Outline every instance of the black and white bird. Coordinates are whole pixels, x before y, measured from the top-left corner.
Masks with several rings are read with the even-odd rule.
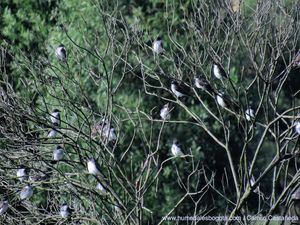
[[[23,166],[21,166],[17,171],[17,178],[21,181],[19,182],[23,182],[27,177],[28,179],[29,172],[29,168],[27,168]]]
[[[60,214],[62,218],[69,218],[67,217],[71,216],[71,211],[68,205],[66,204],[68,203],[63,203],[60,208]]]
[[[160,117],[164,120],[169,120],[171,116],[171,111],[170,104],[168,103],[164,105],[160,111]]]
[[[298,135],[300,135],[300,119],[296,119],[298,120],[295,120],[294,124],[295,130]],[[298,116],[300,116],[299,113]]]
[[[157,54],[161,54],[163,51],[163,46],[162,39],[161,37],[157,37],[157,39],[153,42],[152,49],[153,47],[153,52]]]
[[[246,109],[245,113],[245,117],[247,121],[252,121],[254,119],[255,115],[254,110],[250,108]]]
[[[88,173],[94,175],[100,174],[100,167],[96,160],[94,158],[90,158],[89,160],[88,158],[87,165]]]
[[[59,124],[60,122],[60,110],[56,109],[55,108],[52,112],[50,117],[52,125],[53,124]]]
[[[300,67],[300,51],[299,49],[298,53],[297,53],[295,58],[293,62],[294,66]]]
[[[206,91],[212,94],[214,93],[214,91],[212,87],[205,77],[199,75],[194,77],[194,81],[195,87],[204,91]]]
[[[227,107],[227,104],[224,98],[224,94],[225,93],[221,92],[217,94],[216,99],[218,104],[223,108]]]
[[[30,198],[33,194],[33,187],[29,185],[27,185],[23,187],[20,193],[20,199],[23,200],[27,198]]]
[[[228,78],[228,76],[225,71],[221,65],[217,63],[213,63],[212,70],[213,75],[218,79],[222,80],[224,78]]]
[[[102,195],[106,195],[107,193],[107,191],[101,183],[99,182],[96,187],[97,191],[98,189]]]
[[[182,85],[180,85],[177,81],[173,80],[171,83],[171,90],[175,95],[178,98],[185,97],[183,96],[188,96],[188,93],[187,92]]]
[[[56,57],[60,60],[64,62],[67,60],[67,55],[65,47],[63,44],[61,44],[56,48],[55,53]]]
[[[64,155],[64,150],[59,144],[54,151],[53,154],[53,159],[54,161],[58,161],[62,160],[62,159]]]
[[[50,129],[47,135],[48,138],[52,138],[56,136],[58,127],[58,123],[54,123],[53,125],[54,127]]]
[[[177,139],[175,139],[174,138],[173,143],[171,147],[171,151],[172,153],[175,157],[179,157],[184,155],[182,151],[179,143]]]
[[[6,197],[4,198],[3,199],[3,200],[0,204],[0,215],[4,214],[7,210],[9,205],[8,200]]]
[[[107,124],[105,125],[104,126],[102,132],[103,137],[107,140],[109,141],[107,142],[115,141],[117,138],[116,131],[115,133],[115,128],[112,127]]]
[[[116,140],[117,139],[117,135],[114,127],[110,126],[108,122],[103,119],[103,120],[96,125],[95,126],[92,130],[92,136],[95,136],[100,135],[103,139],[109,141],[107,142],[112,142]]]

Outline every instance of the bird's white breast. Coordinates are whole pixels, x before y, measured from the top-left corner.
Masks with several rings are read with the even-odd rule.
[[[163,120],[170,119],[170,115],[169,108],[167,107],[163,107],[160,112],[160,115]]]
[[[222,76],[219,68],[215,63],[213,66],[213,72],[216,78],[221,79],[222,79]]]
[[[296,134],[300,134],[300,123],[298,120],[295,124],[295,131],[298,133]]]
[[[171,148],[172,154],[177,157],[178,156],[184,155],[183,154],[179,146],[175,144],[173,144]]]
[[[59,118],[59,112],[52,112],[51,115],[51,122],[54,123],[58,123],[59,121],[58,122]]]
[[[33,195],[33,191],[32,187],[28,186],[27,186],[23,188],[20,194],[20,198],[22,199],[29,198]]]
[[[56,130],[52,129],[48,134],[48,138],[51,138],[55,136],[57,132]]]
[[[182,92],[177,91],[176,86],[175,84],[171,84],[171,89],[174,94],[178,97],[182,97],[185,95],[181,93]]]
[[[155,53],[159,53],[158,54],[162,52],[162,41],[160,40],[158,41],[154,41],[153,45],[153,49]]]
[[[226,108],[226,104],[222,96],[218,95],[217,96],[217,101],[220,106],[224,108],[225,106]]]
[[[57,149],[54,151],[53,158],[56,162],[57,161],[61,160],[63,157],[64,153],[63,149]]]
[[[65,218],[69,217],[70,213],[68,209],[68,206],[67,205],[63,205],[60,210],[60,215],[64,218]]]
[[[88,171],[90,174],[94,174],[95,175],[99,173],[99,171],[96,166],[94,162],[89,161],[87,165],[88,167]]]
[[[250,109],[247,109],[245,112],[245,116],[247,121],[251,121],[254,117],[254,110]]]

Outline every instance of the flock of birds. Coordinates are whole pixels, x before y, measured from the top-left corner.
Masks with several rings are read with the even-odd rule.
[[[206,91],[210,93],[214,93],[217,103],[223,108],[227,107],[227,103],[224,97],[224,93],[215,92],[213,88],[204,76],[196,76],[194,79],[194,86],[199,89]],[[117,137],[115,129],[106,121],[102,120],[100,123],[96,124],[92,131],[92,136],[100,135],[103,139],[104,137],[108,142],[115,141]],[[50,118],[53,128],[48,132],[47,137],[52,138],[56,136],[60,125],[60,110],[56,109],[50,114]],[[229,78],[223,67],[219,63],[214,63],[212,67],[212,73],[216,78],[220,80]],[[94,176],[101,175],[100,170],[100,166],[94,158],[89,158],[87,161],[87,167],[88,173],[94,175]],[[179,82],[174,79],[171,83],[171,90],[178,99],[188,95],[185,90],[181,86]],[[19,196],[21,200],[29,199],[34,194],[33,186],[27,183],[20,192]],[[22,165],[17,171],[17,177],[21,183],[26,179],[33,180],[34,178],[29,175],[29,169]],[[58,59],[63,62],[67,62],[67,53],[64,45],[62,44],[55,49],[55,54]],[[160,116],[162,120],[170,120],[172,108],[168,102],[162,108],[160,111]],[[176,157],[185,156],[177,139],[174,139],[171,148],[172,154]],[[155,54],[161,54],[164,52],[162,40],[159,36],[153,43],[152,49]],[[64,150],[59,144],[53,152],[53,161],[57,162],[62,160],[64,156]],[[71,215],[71,210],[67,203],[63,203],[60,207],[60,211],[59,213],[62,218],[69,218]],[[9,206],[9,202],[7,197],[4,197],[0,205],[0,215],[4,214],[7,210]],[[249,107],[245,112],[245,119],[248,121],[252,121],[255,117],[255,111]],[[107,195],[107,189],[99,182],[96,187],[103,195]],[[300,122],[298,119],[294,124],[296,133],[300,134]],[[299,51],[294,61],[295,66],[300,66],[300,53]],[[250,181],[251,185],[255,182],[253,176]],[[256,193],[259,190],[255,189]]]

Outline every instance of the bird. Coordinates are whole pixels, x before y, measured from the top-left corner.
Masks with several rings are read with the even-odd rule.
[[[220,106],[224,108],[227,107],[226,101],[225,101],[224,97],[224,93],[222,92],[220,93],[218,93],[216,97],[217,102]]]
[[[51,118],[50,116],[51,122],[53,124],[59,124],[60,122],[60,110],[56,109],[54,109],[51,114]]]
[[[2,202],[0,204],[0,215],[4,214],[7,210],[9,205],[7,197],[4,197]]]
[[[298,135],[300,134],[300,122],[298,119],[297,122],[296,120],[294,124],[295,126],[295,130]]]
[[[169,103],[168,103],[164,105],[160,111],[160,117],[164,120],[169,120],[171,116],[171,110],[169,106]]]
[[[173,80],[171,83],[171,90],[175,95],[178,98],[185,97],[183,96],[188,96],[187,91],[184,90],[183,86],[180,85],[177,81]]]
[[[20,193],[20,199],[23,200],[27,198],[30,198],[33,194],[33,190],[32,186],[28,185],[27,185],[25,186],[24,186]]]
[[[293,62],[294,66],[300,67],[300,51],[299,49],[298,53],[297,53],[295,58]]]
[[[99,165],[94,158],[90,158],[87,162],[87,167],[89,174],[96,175],[100,173],[100,167]]]
[[[171,147],[171,151],[172,153],[175,157],[179,157],[184,155],[182,151],[179,143],[177,139],[175,139],[174,138],[173,143]]]
[[[60,60],[64,62],[67,60],[67,55],[65,47],[63,44],[61,44],[56,48],[55,53],[56,57]]]
[[[17,178],[21,181],[19,182],[23,182],[26,177],[27,177],[29,173],[29,169],[24,167],[25,166],[21,166],[17,171]]]
[[[245,117],[247,121],[250,121],[254,119],[255,115],[254,110],[250,108],[246,109],[245,113]]]
[[[153,50],[153,52],[157,54],[161,54],[163,51],[163,46],[162,39],[161,37],[157,37],[155,41],[154,41],[152,46]]]
[[[58,145],[54,151],[53,154],[53,159],[54,161],[58,161],[62,160],[62,159],[64,155],[64,149],[60,146]]]
[[[117,138],[116,132],[114,127],[110,126],[104,119],[96,125],[92,130],[92,133],[91,131],[92,136],[96,136],[98,134],[103,138],[109,142],[115,141]]]
[[[218,79],[222,80],[224,78],[228,78],[228,76],[225,71],[221,65],[217,63],[213,63],[212,70],[214,76]]]
[[[71,215],[71,211],[68,205],[66,204],[68,203],[63,203],[60,208],[60,214],[62,218],[67,218]]]
[[[114,128],[109,126],[107,123],[106,125],[104,125],[102,132],[103,137],[109,142],[113,141],[117,139],[117,136]]]
[[[291,196],[291,199],[294,200],[300,200],[300,187],[298,187]]]
[[[213,92],[214,92],[212,87],[206,79],[206,78],[200,75],[194,77],[194,81],[195,87],[204,91],[208,91],[209,93],[213,94]]]
[[[53,125],[54,127],[50,129],[50,130],[47,135],[48,138],[52,138],[56,136],[57,133],[58,123],[54,123]]]
[[[107,193],[106,189],[105,189],[101,183],[99,182],[96,187],[97,191],[98,189],[102,195],[106,195]]]

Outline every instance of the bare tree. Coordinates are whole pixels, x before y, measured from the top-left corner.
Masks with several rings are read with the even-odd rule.
[[[190,220],[191,224],[202,224],[205,216],[225,216],[233,218],[241,217],[239,221],[226,219],[217,222],[221,224],[248,224],[252,223],[250,216],[266,216],[264,223],[268,225],[273,216],[298,216],[299,199],[297,193],[300,178],[298,168],[300,122],[297,78],[299,71],[299,2],[290,5],[284,1],[259,0],[253,9],[242,1],[193,1],[180,13],[179,24],[169,16],[164,23],[167,27],[158,38],[142,28],[142,20],[131,24],[117,4],[108,8],[100,1],[89,2],[102,20],[100,26],[106,32],[99,34],[97,28],[91,38],[78,28],[83,37],[80,43],[72,35],[67,24],[61,25],[59,32],[67,43],[57,40],[57,45],[49,47],[48,56],[32,60],[20,49],[17,55],[11,55],[5,45],[1,46],[0,127],[0,193],[4,203],[8,202],[8,208],[0,209],[0,221],[4,224],[166,224],[182,224],[182,220]],[[15,59],[19,67],[26,71],[20,78],[19,87],[14,84],[14,76],[7,68],[8,58]],[[167,3],[165,10],[171,14],[178,12],[177,3]],[[106,49],[98,49],[100,42],[105,42]],[[163,205],[168,201],[172,202],[172,209]],[[170,196],[164,196],[162,190],[167,190]],[[282,224],[296,222],[281,220]],[[204,222],[216,224],[216,220]]]

